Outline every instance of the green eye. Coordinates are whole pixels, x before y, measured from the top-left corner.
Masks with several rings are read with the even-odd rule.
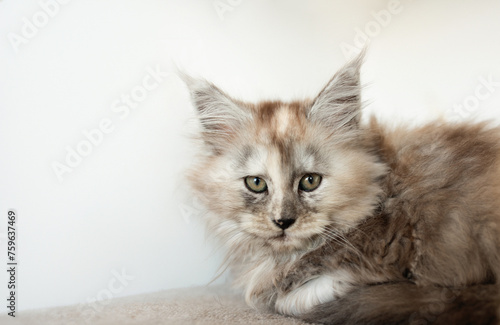
[[[267,190],[267,186],[266,182],[262,179],[258,177],[253,176],[249,176],[245,178],[245,184],[248,189],[253,192],[257,193],[261,193]]]
[[[318,188],[321,182],[322,178],[320,175],[316,174],[305,174],[301,179],[299,183],[299,189],[303,191],[309,192],[314,190]]]

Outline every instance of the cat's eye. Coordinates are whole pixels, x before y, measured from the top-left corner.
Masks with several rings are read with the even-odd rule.
[[[309,192],[314,190],[318,188],[321,182],[322,178],[321,176],[317,174],[311,173],[312,174],[307,174],[302,177],[299,183],[299,189],[303,191]]]
[[[248,189],[253,192],[257,193],[261,193],[267,190],[267,184],[264,179],[254,176],[249,176],[245,178],[245,184]]]

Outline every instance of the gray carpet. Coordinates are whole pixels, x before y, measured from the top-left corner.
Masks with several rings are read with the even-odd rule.
[[[52,325],[109,324],[121,324],[125,325],[132,324],[199,324],[209,325],[240,324],[262,324],[279,325],[292,324],[297,325],[306,323],[295,319],[272,314],[260,313],[247,306],[240,295],[223,286],[215,286],[213,287],[200,287],[170,290],[147,294],[109,300],[102,303],[93,308],[88,305],[71,306],[22,312],[18,313],[15,319],[5,315],[0,316],[0,324],[48,324]]]

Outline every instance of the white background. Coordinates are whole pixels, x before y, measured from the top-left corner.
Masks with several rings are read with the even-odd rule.
[[[198,205],[188,196],[182,172],[190,164],[189,120],[194,114],[183,85],[172,73],[174,64],[213,81],[235,97],[247,100],[276,98],[289,99],[315,95],[346,59],[341,47],[363,39],[362,32],[368,34],[371,42],[362,78],[367,85],[365,97],[371,103],[367,109],[391,122],[398,120],[416,122],[444,116],[451,119],[500,117],[500,0],[462,1],[401,0],[397,12],[389,15],[372,15],[390,7],[388,0],[340,1],[271,1],[257,0],[187,1],[153,0],[68,1],[49,17],[37,1],[2,0],[0,4],[0,253],[2,264],[6,264],[6,229],[8,208],[18,211],[18,307],[22,310],[87,302],[110,297],[104,294],[117,271],[135,277],[113,293],[113,297],[206,284],[212,279],[221,260],[221,254],[204,234]],[[110,119],[113,128],[71,172],[63,173],[61,182],[52,168],[55,161],[66,165],[67,147],[74,149],[85,139],[83,131],[98,128],[102,119]],[[127,116],[112,110],[117,100],[135,90],[144,97]],[[154,89],[141,94],[139,90],[149,69],[158,69],[166,74]],[[0,298],[7,295],[7,273],[0,272]],[[218,2],[230,7],[224,13],[214,8]],[[481,84],[488,79],[494,81],[489,90]],[[469,106],[454,112],[454,107],[465,102]],[[25,26],[38,19],[35,31]]]

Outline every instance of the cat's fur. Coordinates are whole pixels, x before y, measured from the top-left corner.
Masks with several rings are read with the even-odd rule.
[[[209,210],[208,227],[227,247],[227,261],[249,304],[313,321],[335,324],[427,323],[432,322],[493,323],[497,321],[498,293],[496,284],[500,274],[500,130],[483,124],[434,122],[418,128],[386,128],[374,119],[367,125],[360,123],[361,99],[360,70],[362,59],[362,54],[339,70],[314,100],[287,102],[276,101],[253,104],[235,100],[207,81],[184,76],[201,123],[200,137],[204,146],[188,176],[193,188]],[[307,173],[316,173],[323,176],[320,186],[312,192],[299,191],[298,180]],[[257,176],[267,181],[268,189],[265,193],[253,193],[244,186],[246,176]],[[291,218],[296,221],[284,231],[272,221]]]

